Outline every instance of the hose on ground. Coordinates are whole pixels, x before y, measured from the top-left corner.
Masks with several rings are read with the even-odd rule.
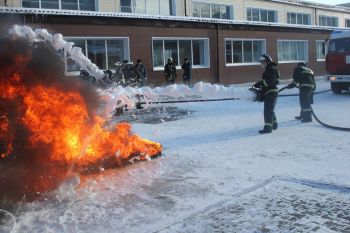
[[[312,107],[311,108],[311,112],[314,118],[318,123],[327,128],[333,129],[336,130],[346,131],[350,131],[350,128],[335,126],[327,124],[321,121],[317,116],[314,111]],[[290,96],[297,96],[300,94],[290,94],[286,95],[278,95],[283,97]],[[325,90],[323,91],[316,92],[313,94],[319,94],[324,93],[329,91],[331,90]],[[282,88],[278,91],[280,92],[288,88],[288,86],[286,86]]]

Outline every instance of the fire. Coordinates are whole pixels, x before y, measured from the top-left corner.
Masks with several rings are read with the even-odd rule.
[[[27,141],[23,144],[28,149],[41,151],[52,162],[69,165],[73,164],[79,169],[84,169],[85,167],[111,163],[115,165],[136,156],[141,160],[147,159],[160,154],[162,148],[159,143],[152,142],[132,133],[130,123],[121,123],[111,128],[106,127],[107,121],[92,111],[85,97],[81,94],[82,88],[77,82],[70,82],[70,85],[66,85],[66,81],[61,83],[57,80],[52,82],[41,82],[42,77],[38,77],[38,72],[30,65],[33,59],[32,51],[19,55],[14,53],[12,66],[6,67],[6,71],[0,73],[2,82],[0,88],[0,108],[5,107],[5,114],[0,116],[0,141],[6,141],[6,150],[2,149],[0,153],[1,158],[9,157],[15,147],[12,136],[8,137],[11,133],[11,125],[22,125],[27,131]],[[6,106],[15,106],[10,110],[15,112],[13,119],[7,119]]]

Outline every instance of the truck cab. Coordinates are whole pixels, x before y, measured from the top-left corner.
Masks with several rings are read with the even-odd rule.
[[[326,48],[327,52],[326,59],[326,68],[327,74],[326,79],[330,81],[331,85],[332,92],[339,94],[344,90],[349,90],[350,84],[350,30],[345,30],[343,31],[334,31],[326,42]]]

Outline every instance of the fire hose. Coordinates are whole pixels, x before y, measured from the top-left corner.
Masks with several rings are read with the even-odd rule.
[[[350,131],[350,128],[335,126],[327,124],[321,121],[317,116],[314,111],[312,107],[310,105],[311,111],[311,112],[316,121],[323,126],[327,128],[333,129],[336,130],[346,131]],[[282,97],[294,96],[298,96],[300,94],[289,94],[287,95],[278,95]],[[329,91],[331,90],[327,90],[323,91],[316,92],[313,94],[317,94],[324,93]],[[288,89],[288,86],[285,86],[278,91],[281,92],[286,89]]]

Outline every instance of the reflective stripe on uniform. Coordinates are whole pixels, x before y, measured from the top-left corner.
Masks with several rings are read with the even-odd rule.
[[[270,89],[272,90],[268,90],[265,94],[266,95],[273,92],[277,92],[278,94],[278,89]]]
[[[263,80],[263,84],[266,88],[268,86],[267,82],[265,81],[267,80]]]
[[[314,85],[312,84],[300,84],[300,88],[301,87],[305,86],[303,87],[309,87],[314,88]]]
[[[270,123],[265,123],[265,127],[266,126],[272,127],[274,125]]]
[[[300,111],[305,112],[311,112],[313,110],[310,108],[305,108],[307,109],[303,109]]]

